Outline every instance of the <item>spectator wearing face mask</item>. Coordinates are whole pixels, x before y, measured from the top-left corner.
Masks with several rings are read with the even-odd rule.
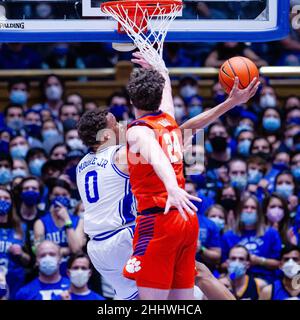
[[[282,197],[276,193],[272,193],[269,197],[264,199],[263,206],[263,211],[265,215],[266,225],[267,225],[275,229],[279,232],[281,240],[282,240],[283,244],[287,244],[289,240],[288,238],[289,220],[290,222],[289,212],[286,200]]]
[[[272,154],[272,147],[268,140],[266,138],[262,137],[258,137],[254,138],[250,147],[250,154],[258,156],[267,161],[269,160]]]
[[[24,112],[23,107],[19,105],[18,105],[13,104],[9,105],[5,108],[3,113],[5,126],[11,131],[12,135],[18,135],[20,134],[25,135],[24,126]]]
[[[69,290],[65,291],[59,295],[53,296],[52,300],[104,300],[106,299],[95,292],[89,289],[88,284],[90,278],[92,273],[91,264],[89,257],[83,253],[79,253],[70,257],[67,267],[68,267],[67,274],[70,280],[71,284]]]
[[[57,143],[59,144],[54,145],[52,149],[50,151],[50,159],[53,160],[65,160],[68,152],[69,151],[66,145],[67,144],[61,143]]]
[[[285,120],[286,124],[300,124],[300,106],[296,106],[298,107],[293,107],[287,110],[285,116],[286,114]]]
[[[46,109],[50,110],[53,117],[58,117],[59,109],[63,103],[64,84],[62,80],[59,76],[53,74],[45,77],[41,83],[40,89],[43,95],[43,99],[44,101],[43,103],[34,105],[32,108],[37,110],[40,111]]]
[[[295,216],[298,204],[299,204],[298,196],[298,192],[297,185],[294,179],[292,174],[288,171],[284,171],[277,175],[277,176],[275,180],[275,189],[274,187],[275,192],[284,198],[288,203],[288,207],[290,214],[291,217]]]
[[[39,112],[33,109],[30,109],[25,112],[24,127],[26,135],[26,137],[30,146],[30,147],[34,148],[35,147],[42,147],[42,141],[41,143],[42,137],[41,138],[42,121],[41,116]]]
[[[272,87],[268,86],[264,86],[261,91],[260,94],[259,106],[263,109],[270,108],[276,108],[278,105],[277,97],[275,91]]]
[[[291,109],[296,108],[300,109],[300,101],[299,97],[295,95],[293,95],[289,96],[286,100],[284,105],[284,109],[286,112]]]
[[[188,113],[187,112],[187,108],[183,99],[179,96],[174,96],[173,99],[174,106],[175,118],[177,123],[182,124],[187,118]]]
[[[22,136],[17,136],[13,138],[12,138],[10,142],[10,153],[13,159],[25,159],[28,151],[29,149],[29,145],[27,140]]]
[[[28,164],[29,170],[32,176],[41,177],[42,168],[45,163],[46,163],[47,159],[47,155],[44,149],[42,148],[33,148],[29,150],[26,156],[26,161]]]
[[[4,154],[0,153],[0,186],[9,186],[12,181],[12,165],[13,161],[10,155],[8,154]]]
[[[300,150],[298,151],[296,151],[291,155],[290,166],[292,174],[298,184],[300,183]]]
[[[121,92],[114,92],[109,98],[107,102],[107,104],[109,107],[109,112],[110,112],[115,116],[117,121],[122,121],[126,120],[133,119],[133,116],[129,108],[130,104],[128,97],[125,93]]]
[[[60,251],[63,258],[61,265],[62,274],[65,274],[66,270],[66,263],[71,253],[77,253],[81,251],[84,244],[83,221],[77,216],[73,215],[70,211],[71,206],[70,202],[71,196],[71,190],[69,185],[65,181],[57,179],[49,188],[49,196],[50,204],[49,211],[40,219],[35,222],[34,227],[34,234],[36,245],[45,239],[53,241],[60,246]]]
[[[83,114],[83,107],[85,103],[83,97],[78,93],[72,93],[68,95],[67,94],[66,101],[68,104],[72,104],[76,106],[79,111],[80,114]]]
[[[269,142],[272,146],[272,150],[277,150],[279,147],[281,143],[282,129],[282,125],[281,116],[279,112],[276,108],[271,108],[269,107],[263,110],[261,123],[262,125],[261,136],[266,137]]]
[[[28,107],[27,104],[30,97],[30,84],[26,79],[18,78],[11,78],[13,79],[9,81],[8,86],[8,91],[10,103],[13,105],[18,105],[22,106],[23,110],[26,111]]]
[[[214,123],[209,127],[207,135],[208,139],[205,144],[205,148],[208,153],[208,159],[207,170],[211,170],[216,169],[224,165],[228,164],[231,157],[231,153],[228,145],[229,141],[229,136],[227,131],[225,127],[220,123]]]
[[[13,179],[17,178],[21,178],[22,179],[28,176],[29,174],[28,166],[25,160],[21,159],[16,159],[14,161],[13,159],[12,176]]]
[[[237,209],[240,199],[240,194],[238,190],[230,185],[224,185],[224,187],[220,189],[219,190],[217,194],[216,203],[221,205],[227,212],[227,220],[226,222],[228,230],[231,230],[235,228],[236,224],[236,213]]]
[[[190,119],[202,113],[203,111],[203,98],[197,95],[191,98],[188,105],[188,116]]]
[[[265,190],[260,187],[259,186],[260,182],[263,180],[267,170],[267,162],[263,159],[257,156],[252,156],[247,159],[248,174],[247,172],[248,178],[248,185],[247,189],[251,194],[255,194],[260,200],[261,198],[261,193]]]
[[[258,300],[261,290],[268,284],[263,280],[252,276],[247,273],[251,265],[249,252],[244,246],[240,245],[236,245],[230,250],[227,262],[226,261],[227,269],[227,274],[220,277],[220,281],[225,284],[227,283],[234,295],[238,300]]]
[[[34,177],[28,177],[23,179],[19,185],[14,189],[16,196],[16,207],[17,213],[21,220],[24,233],[24,239],[26,246],[27,250],[31,255],[33,262],[35,250],[34,245],[34,223],[41,217],[44,212],[41,207],[44,188],[42,182],[38,178]]]
[[[295,246],[287,246],[282,250],[281,255],[281,259],[279,268],[283,271],[283,278],[276,281],[263,289],[260,296],[260,300],[300,300],[300,292],[299,281],[295,280],[300,271],[300,249]]]
[[[68,147],[72,150],[82,150],[80,151],[86,152],[86,148],[83,143],[81,139],[79,138],[78,131],[77,129],[72,129],[65,132],[65,141]]]
[[[199,236],[197,252],[196,258],[199,262],[199,260],[204,261],[210,268],[214,268],[219,261],[221,256],[220,243],[220,232],[217,225],[212,221],[207,218],[202,212],[202,214],[198,211],[197,216],[198,214],[199,226]],[[186,191],[190,194],[196,196],[197,194],[195,189],[195,185],[191,183],[186,185]]]
[[[63,136],[59,131],[57,124],[51,119],[43,122],[41,132],[43,147],[49,154],[51,152],[50,151],[55,145],[59,143],[63,143]]]
[[[1,244],[0,249],[0,267],[6,272],[6,279],[9,289],[10,299],[14,299],[17,290],[24,284],[25,278],[25,268],[30,262],[30,256],[24,251],[23,231],[19,220],[16,215],[12,195],[9,191],[2,187],[0,187],[0,240]]]
[[[220,234],[223,234],[227,229],[227,213],[225,209],[220,205],[218,204],[214,204],[216,205],[212,205],[206,212],[206,214],[207,218],[214,222],[217,226],[220,232]]]
[[[255,137],[254,132],[252,129],[248,129],[244,128],[246,129],[242,129],[237,136],[237,153],[240,157],[247,158],[249,157],[250,151],[250,147],[252,142],[254,138]]]
[[[236,226],[235,230],[227,231],[222,238],[222,262],[226,261],[228,258],[230,249],[237,244],[245,246],[248,250],[250,254],[251,267],[248,272],[253,276],[261,278],[271,283],[276,277],[276,270],[278,267],[281,247],[282,243],[278,231],[264,224],[264,217],[262,213],[261,207],[256,197],[251,195],[246,197],[241,201],[237,216]]]
[[[62,124],[64,132],[66,132],[72,129],[76,129],[76,126],[80,118],[80,114],[78,109],[75,105],[71,104],[63,104],[59,110],[59,119]]]
[[[294,138],[299,132],[300,134],[300,124],[292,123],[286,124],[286,125],[284,133],[284,141],[281,146],[280,148],[282,148],[286,150],[288,152],[294,151]]]
[[[198,83],[196,78],[189,76],[186,77],[182,78],[179,83],[179,92],[181,97],[182,97],[186,104],[189,104],[191,98],[197,95],[198,95]]]
[[[247,186],[248,181],[247,180],[247,164],[244,160],[240,159],[234,159],[229,162],[228,168],[229,166],[229,176],[231,185],[236,188],[241,192],[245,190]]]
[[[48,240],[45,240],[38,245],[36,253],[36,257],[37,263],[39,270],[39,274],[37,278],[32,281],[19,290],[16,296],[16,300],[51,300],[53,294],[60,294],[64,291],[69,288],[70,284],[69,279],[61,276],[59,269],[60,259],[61,259],[60,250],[59,246],[53,242]]]

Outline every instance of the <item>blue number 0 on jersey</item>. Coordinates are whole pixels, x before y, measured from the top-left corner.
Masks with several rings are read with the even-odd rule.
[[[99,199],[98,183],[97,182],[98,175],[96,171],[94,170],[89,172],[88,172],[85,177],[85,186],[86,196],[89,203],[94,203],[98,201]],[[93,190],[92,194],[91,196],[90,188],[91,186]],[[90,184],[90,180],[92,179],[92,184]]]

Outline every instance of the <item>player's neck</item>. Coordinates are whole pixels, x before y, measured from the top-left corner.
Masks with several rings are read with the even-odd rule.
[[[160,111],[158,110],[153,111],[149,110],[141,110],[136,108],[134,109],[135,111],[135,118],[137,119],[144,116],[144,115],[154,113]]]

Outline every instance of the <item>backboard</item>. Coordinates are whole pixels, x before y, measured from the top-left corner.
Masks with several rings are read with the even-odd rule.
[[[108,1],[94,0],[8,0],[0,2],[0,42],[90,42],[94,41],[105,42],[128,42],[127,36],[117,33],[117,22],[106,16],[100,10],[101,3]],[[230,41],[243,41],[260,42],[275,40],[285,37],[289,31],[289,0],[208,0],[204,1],[190,0],[184,0],[183,10],[173,23],[165,41],[171,42]]]

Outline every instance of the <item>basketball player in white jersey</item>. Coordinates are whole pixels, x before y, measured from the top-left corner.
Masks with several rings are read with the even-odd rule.
[[[116,138],[124,128],[119,124],[111,113],[97,110],[85,113],[79,121],[78,130],[80,138],[91,150],[80,162],[77,167],[77,185],[85,209],[84,216],[84,231],[89,235],[88,252],[93,264],[99,273],[111,284],[115,291],[117,299],[131,300],[137,298],[138,294],[135,282],[123,277],[122,272],[124,266],[132,254],[132,241],[136,215],[135,202],[130,189],[127,162],[126,147],[118,144]],[[255,80],[244,90],[238,89],[238,79],[236,79],[234,88],[226,101],[218,106],[188,121],[182,125],[181,129],[200,129],[213,122],[223,114],[239,104],[247,102],[255,93],[259,85]],[[169,113],[174,116],[174,110],[170,80],[166,72],[165,74],[166,84],[164,90],[160,110]],[[145,68],[150,68],[149,64],[143,59],[139,53],[134,53],[133,62],[138,64]]]

